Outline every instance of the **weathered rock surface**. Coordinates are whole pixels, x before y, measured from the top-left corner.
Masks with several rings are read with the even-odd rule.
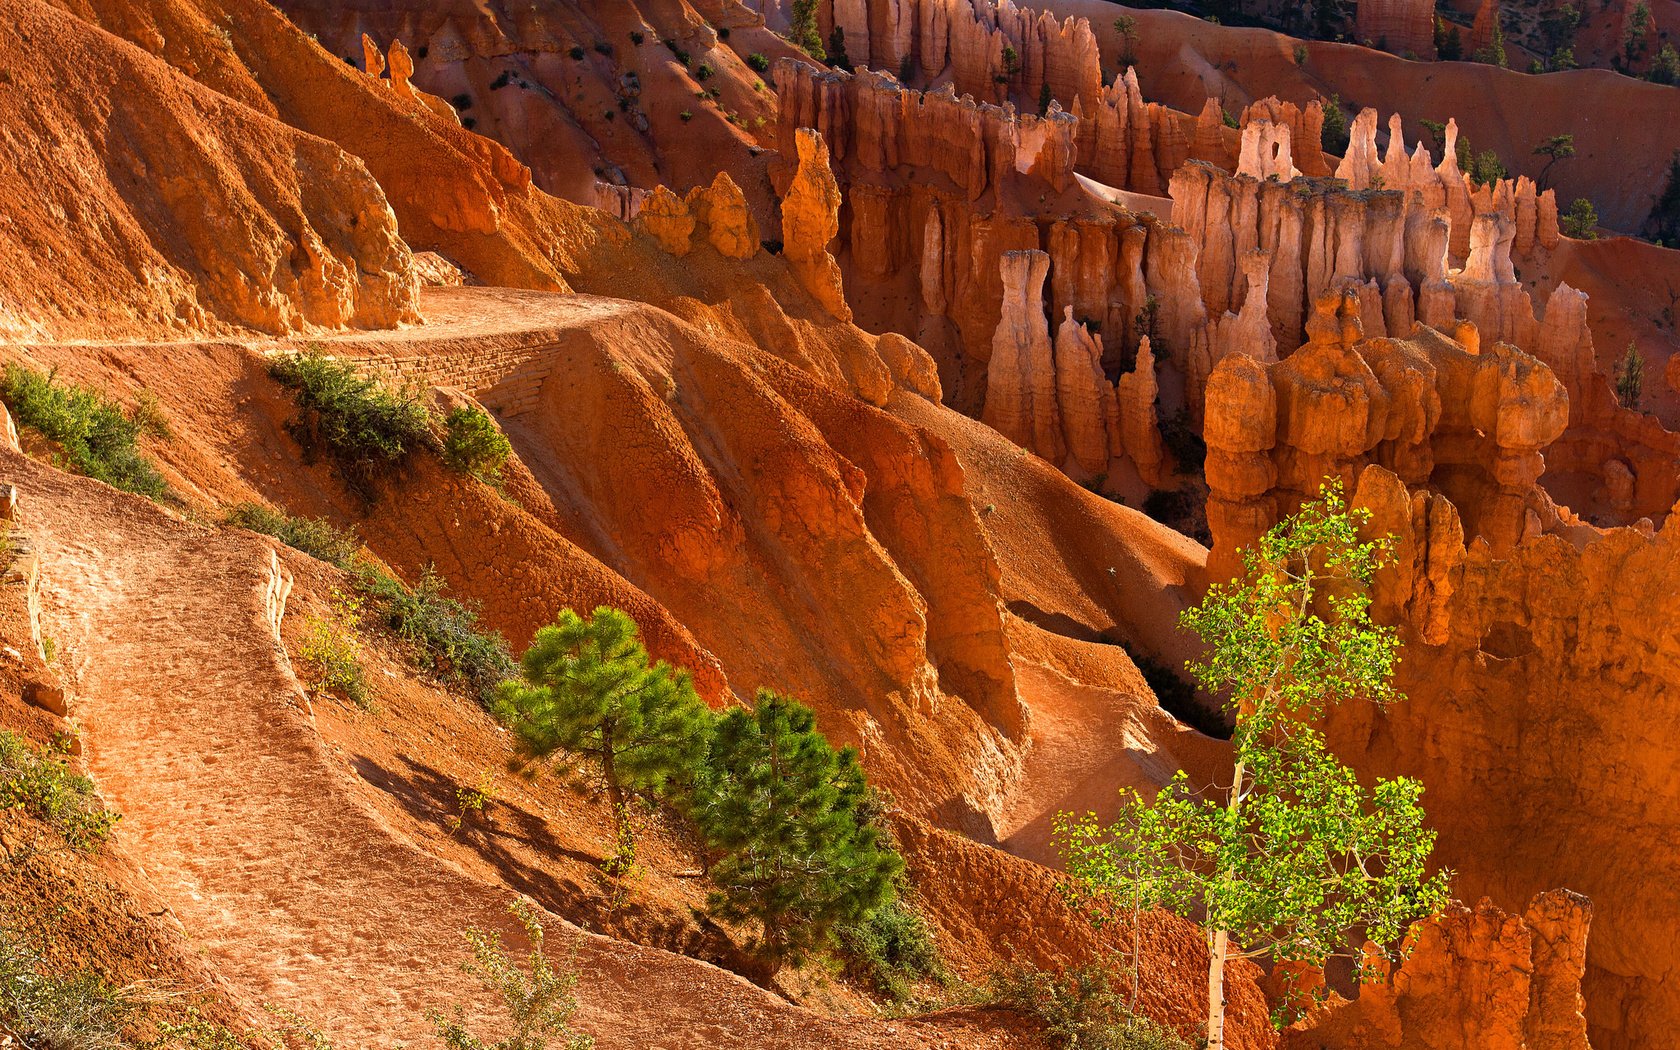
[[[1326,478],[1339,478],[1350,493],[1366,463],[1381,463],[1411,486],[1433,485],[1450,496],[1463,518],[1465,535],[1484,537],[1496,552],[1506,552],[1532,530],[1529,506],[1540,495],[1536,485],[1545,465],[1540,451],[1561,436],[1567,423],[1567,393],[1545,364],[1505,344],[1493,344],[1476,352],[1429,329],[1417,329],[1409,340],[1364,337],[1358,294],[1346,290],[1321,297],[1308,324],[1309,342],[1280,363],[1267,365],[1246,354],[1230,354],[1215,364],[1206,386],[1204,437],[1208,446],[1209,522],[1214,538],[1209,571],[1216,574],[1235,570],[1235,552],[1303,500],[1311,498]]]
[[[829,152],[821,135],[809,129],[800,129],[796,137],[798,165],[789,188],[782,200],[782,229],[783,253],[806,291],[829,313],[841,321],[850,321],[852,314],[844,296],[840,270],[827,248],[839,230],[840,193],[829,163]]]
[[[1589,1050],[1580,988],[1594,907],[1586,898],[1565,889],[1536,894],[1522,913],[1506,912],[1484,897],[1473,907],[1455,903],[1442,916],[1416,924],[1410,934],[1411,954],[1390,976],[1362,987],[1357,1000],[1322,1009],[1287,1031],[1283,1045],[1291,1050],[1325,1047],[1371,1050]]]
[[[1394,53],[1427,60],[1435,58],[1434,37],[1435,0],[1362,0],[1356,13],[1355,34],[1359,41]]]
[[[272,333],[339,327],[385,327],[418,321],[418,277],[385,195],[363,164],[336,146],[274,122],[189,78],[134,46],[107,38],[86,22],[41,4],[10,0],[3,19],[12,30],[0,44],[0,64],[9,71],[7,127],[15,139],[6,153],[6,220],[0,228],[0,337],[102,338],[248,329]]]

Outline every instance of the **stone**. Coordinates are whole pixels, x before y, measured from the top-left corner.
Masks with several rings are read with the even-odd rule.
[[[1122,375],[1116,386],[1116,397],[1119,411],[1121,444],[1125,454],[1131,460],[1146,484],[1157,487],[1162,483],[1166,449],[1159,429],[1156,406],[1158,387],[1153,351],[1148,337],[1144,336],[1139,343],[1134,371]]]
[[[364,61],[364,70],[372,77],[378,78],[386,71],[386,60],[376,44],[368,34],[363,33],[361,39]]]
[[[1057,403],[1053,348],[1042,304],[1043,285],[1049,269],[1049,256],[1040,251],[1009,251],[1002,256],[1000,267],[1004,287],[1003,315],[993,337],[992,354],[988,367],[983,421],[1020,446],[1059,466],[1067,453]]]
[[[937,366],[929,353],[917,344],[897,333],[887,332],[878,337],[877,351],[885,362],[897,385],[935,403],[939,403],[943,396]]]
[[[1064,319],[1057,331],[1054,344],[1056,402],[1070,459],[1086,479],[1106,474],[1110,457],[1118,450],[1120,419],[1115,390],[1106,379],[1101,365],[1101,348],[1084,323],[1075,319],[1072,305],[1064,308]]]
[[[686,203],[695,220],[705,226],[707,240],[721,255],[736,259],[749,259],[763,247],[759,232],[743,192],[726,171],[719,171],[709,187],[692,189],[687,196]]]
[[[60,687],[37,681],[26,682],[22,693],[26,702],[49,713],[62,718],[68,716],[68,707],[65,691]]]
[[[655,239],[663,250],[679,257],[688,255],[691,245],[691,238],[695,228],[695,220],[686,202],[666,187],[658,186],[645,200],[635,220],[637,228]]]
[[[788,190],[782,200],[782,236],[784,256],[803,287],[827,312],[842,322],[851,321],[852,313],[845,301],[839,268],[827,247],[839,231],[840,193],[830,165],[828,149],[821,135],[809,128],[800,128],[795,137],[798,166]]]

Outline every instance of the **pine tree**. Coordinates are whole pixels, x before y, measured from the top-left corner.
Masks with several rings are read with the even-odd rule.
[[[522,679],[503,683],[494,708],[497,717],[515,731],[528,754],[543,759],[560,750],[596,761],[614,812],[619,843],[633,844],[625,807],[628,793],[662,797],[690,780],[703,761],[712,715],[695,693],[689,675],[662,662],[651,665],[633,619],[620,610],[602,606],[586,621],[571,610],[562,610],[555,624],[541,628],[521,661]]]
[[[1323,102],[1323,122],[1321,126],[1321,146],[1323,151],[1338,156],[1344,155],[1349,145],[1350,137],[1349,125],[1339,94],[1333,94],[1329,100]]]
[[[1625,409],[1638,411],[1642,398],[1643,378],[1645,362],[1642,354],[1635,342],[1630,341],[1618,366],[1615,381],[1615,388],[1619,402]]]
[[[1547,156],[1549,159],[1536,178],[1537,185],[1543,189],[1548,186],[1549,171],[1560,160],[1567,159],[1574,156],[1576,152],[1572,134],[1561,134],[1549,137],[1534,148],[1533,154]]]
[[[708,763],[695,792],[694,818],[702,838],[716,858],[709,871],[717,888],[710,906],[730,921],[757,920],[763,927],[762,954],[772,970],[827,942],[835,925],[860,921],[890,900],[902,861],[861,810],[870,793],[853,748],[834,749],[817,729],[811,709],[769,690],[760,690],[753,710],[732,709],[718,721]]]
[[[1335,758],[1315,724],[1327,706],[1351,697],[1386,703],[1399,699],[1391,680],[1399,646],[1394,629],[1372,623],[1367,592],[1387,545],[1358,539],[1369,512],[1348,511],[1334,483],[1314,502],[1270,531],[1244,556],[1246,572],[1241,580],[1212,587],[1203,603],[1181,619],[1207,643],[1207,657],[1190,668],[1209,692],[1227,696],[1236,710],[1233,781],[1214,798],[1194,790],[1182,771],[1149,803],[1127,791],[1114,824],[1064,814],[1056,824],[1071,874],[1132,908],[1157,904],[1205,923],[1210,951],[1207,1050],[1224,1050],[1224,970],[1228,959],[1261,957],[1320,965],[1333,954],[1356,955],[1365,940],[1393,954],[1411,923],[1435,913],[1447,900],[1447,874],[1425,874],[1435,835],[1424,826],[1420,784],[1403,776],[1366,786]]]
[[[1645,224],[1645,231],[1650,236],[1669,246],[1680,245],[1680,150],[1672,154],[1664,189],[1654,202]]]
[[[1599,218],[1591,201],[1585,198],[1577,198],[1572,203],[1568,211],[1560,217],[1560,227],[1565,235],[1576,239],[1589,240],[1597,239],[1596,228],[1599,222]]]
[[[824,61],[827,57],[817,23],[816,0],[792,0],[788,38],[794,45],[801,48],[812,58],[818,61]]]

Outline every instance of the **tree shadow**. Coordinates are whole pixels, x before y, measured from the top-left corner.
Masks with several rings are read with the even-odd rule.
[[[560,842],[544,817],[500,799],[489,799],[481,811],[467,815],[459,831],[452,830],[448,821],[460,813],[456,795],[461,783],[427,764],[399,755],[400,768],[390,768],[361,754],[351,764],[364,781],[389,795],[417,822],[432,826],[480,856],[509,888],[585,929],[704,960],[753,980],[759,964],[722,928],[702,913],[625,898],[620,885],[602,871],[604,859]],[[523,852],[535,857],[561,859],[573,866],[579,877],[531,861]]]

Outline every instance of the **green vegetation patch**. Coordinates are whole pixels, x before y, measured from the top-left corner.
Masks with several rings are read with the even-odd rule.
[[[31,428],[60,446],[64,464],[84,475],[155,500],[167,494],[167,485],[153,463],[138,450],[138,438],[148,427],[147,418],[125,412],[121,405],[99,390],[58,381],[57,374],[12,363],[0,379],[0,395],[20,425]]]

